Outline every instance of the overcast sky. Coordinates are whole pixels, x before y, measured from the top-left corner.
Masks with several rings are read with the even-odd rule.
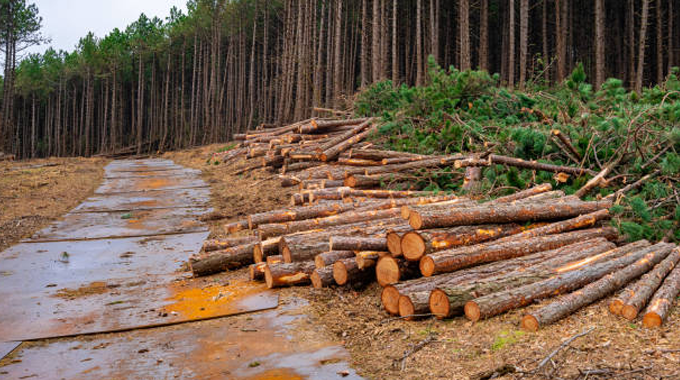
[[[138,18],[141,13],[145,13],[150,18],[157,16],[164,20],[168,16],[172,6],[176,6],[186,12],[186,0],[28,0],[37,4],[40,14],[43,18],[43,34],[51,39],[51,43],[31,48],[29,52],[43,52],[51,45],[57,50],[61,49],[69,51],[74,50],[80,38],[84,36],[91,30],[98,37],[103,37],[116,27],[123,29]]]

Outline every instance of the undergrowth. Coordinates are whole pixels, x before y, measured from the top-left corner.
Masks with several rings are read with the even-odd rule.
[[[355,103],[355,112],[361,116],[378,116],[383,121],[374,142],[388,149],[425,154],[482,153],[489,152],[560,165],[579,166],[598,172],[611,163],[616,164],[605,185],[590,193],[588,199],[603,197],[647,175],[652,174],[639,188],[630,191],[618,199],[612,210],[614,217],[612,223],[632,239],[646,238],[652,240],[667,238],[680,242],[680,197],[678,186],[680,175],[680,69],[674,68],[662,84],[643,90],[641,94],[627,91],[620,79],[610,78],[597,90],[589,83],[580,64],[561,85],[549,87],[533,82],[522,91],[502,86],[498,75],[491,75],[484,71],[443,69],[429,59],[429,83],[423,87],[396,86],[390,81],[376,83],[360,93]],[[551,182],[556,189],[572,194],[584,185],[590,177],[558,176],[552,173],[493,165],[484,169],[479,191],[490,196],[498,196],[539,183]],[[416,176],[423,189],[461,192],[463,170],[448,169],[426,170]],[[560,146],[552,134],[557,129],[570,140],[581,158],[574,157]]]

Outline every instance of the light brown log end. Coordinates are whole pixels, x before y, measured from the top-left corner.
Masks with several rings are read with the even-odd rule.
[[[315,266],[317,269],[322,268],[326,266],[326,264],[323,258],[319,255],[317,255],[314,260],[315,264]]]
[[[254,245],[253,252],[254,263],[260,263],[264,261],[262,248],[261,243]]]
[[[265,280],[265,270],[267,266],[266,263],[261,262],[259,263],[253,264],[249,267],[250,271],[249,276],[250,274],[250,280],[253,281],[261,281]]]
[[[316,270],[310,275],[310,279],[312,283],[312,286],[316,289],[322,289],[324,286],[323,282],[318,272]]]
[[[472,321],[476,322],[480,320],[481,314],[479,306],[474,302],[476,301],[468,301],[465,305],[464,307],[464,311],[467,318]]]
[[[289,248],[287,247],[283,247],[283,248],[281,251],[281,255],[283,258],[284,263],[289,263],[293,262],[292,255]]]
[[[399,314],[399,302],[400,294],[398,290],[393,286],[389,285],[384,287],[381,293],[381,301],[383,306],[388,313],[395,315]]]
[[[524,315],[521,321],[521,326],[523,330],[534,332],[538,331],[540,327],[539,324],[538,320],[533,316],[529,314],[525,314],[527,315]]]
[[[348,176],[349,177],[344,178],[343,182],[344,186],[353,188],[357,185],[357,181],[353,174]]]
[[[430,293],[429,302],[430,312],[440,319],[448,317],[450,313],[450,303],[448,298],[445,292],[439,289],[435,289]]]
[[[421,258],[419,263],[419,267],[421,272],[423,276],[428,277],[429,277],[433,275],[435,271],[435,265],[434,261],[431,257],[426,255]]]
[[[271,270],[268,265],[267,265],[264,270],[265,272],[264,271],[265,282],[269,290],[270,289],[274,288],[274,280],[272,275]]]
[[[417,261],[421,259],[425,253],[426,248],[424,239],[415,231],[412,231],[405,234],[404,235],[401,240],[401,249],[402,253],[407,260],[412,261]]]
[[[401,242],[401,238],[398,233],[394,232],[388,232],[387,235],[387,246],[388,250],[392,256],[397,257],[402,256]]]
[[[378,260],[376,267],[376,275],[378,283],[383,287],[397,283],[400,279],[400,270],[399,265],[396,259],[390,256],[384,256]]]
[[[411,210],[408,205],[405,205],[400,208],[401,217],[405,220],[409,220]]]
[[[652,328],[659,327],[661,326],[663,321],[662,320],[661,316],[654,312],[649,312],[644,315],[643,320],[643,326],[647,328]]]
[[[637,317],[639,312],[638,309],[631,305],[626,304],[622,306],[621,312],[621,316],[630,321],[633,321]]]
[[[345,265],[342,261],[338,261],[333,264],[333,277],[337,284],[342,286],[343,285],[347,284],[348,279],[348,275],[347,270]]]
[[[623,301],[617,298],[609,302],[608,308],[610,312],[614,315],[621,315],[621,312],[624,305]]]
[[[420,215],[417,211],[411,211],[409,215],[409,224],[412,228],[417,230],[422,228],[423,222],[422,224],[422,219]]]
[[[412,317],[415,313],[415,308],[411,300],[408,296],[400,296],[398,301],[398,305],[399,315],[407,320],[412,320],[415,318]],[[411,317],[406,317],[410,315]]]

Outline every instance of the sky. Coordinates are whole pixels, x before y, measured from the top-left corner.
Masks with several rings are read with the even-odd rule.
[[[169,14],[173,5],[186,12],[186,0],[28,0],[37,5],[39,10],[39,15],[43,17],[43,34],[52,39],[50,44],[35,46],[27,50],[28,53],[42,53],[51,46],[58,50],[73,51],[79,40],[91,31],[98,37],[103,37],[115,28],[123,29],[137,19],[141,13],[145,13],[150,19],[156,16],[164,20]]]

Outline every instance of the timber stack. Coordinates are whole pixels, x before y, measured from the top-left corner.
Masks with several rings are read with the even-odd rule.
[[[382,288],[380,298],[385,312],[411,320],[427,317],[450,318],[462,315],[474,322],[556,296],[555,300],[526,313],[520,321],[523,328],[532,331],[560,320],[601,299],[615,294],[608,306],[612,314],[630,320],[640,317],[647,328],[662,325],[680,291],[680,249],[673,244],[642,241],[625,244],[614,228],[608,226],[609,210],[615,200],[610,197],[594,201],[581,200],[590,187],[570,197],[544,183],[495,200],[480,201],[469,197],[423,191],[409,182],[419,170],[449,167],[476,168],[497,164],[571,175],[598,175],[587,169],[543,164],[490,154],[470,155],[428,156],[381,150],[364,141],[378,126],[372,118],[340,120],[312,119],[286,126],[260,128],[235,137],[239,143],[230,150],[215,154],[212,159],[235,165],[234,175],[262,168],[278,173],[282,186],[300,188],[291,198],[290,206],[246,216],[223,227],[235,237],[206,241],[203,252],[191,258],[189,264],[196,277],[249,266],[251,281],[264,281],[269,288],[306,285],[319,289],[334,286],[360,287],[376,281]],[[386,183],[398,184],[400,190],[384,190]],[[466,188],[476,176],[465,176]]]

